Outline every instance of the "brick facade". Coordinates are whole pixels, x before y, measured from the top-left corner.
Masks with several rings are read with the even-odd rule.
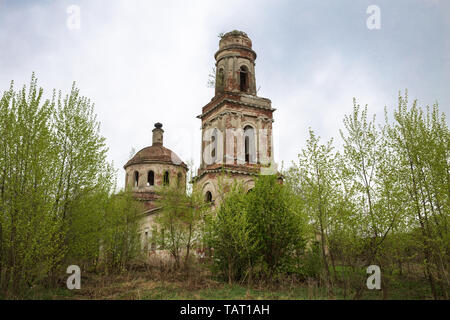
[[[202,112],[198,117],[201,121],[202,138],[200,167],[194,180],[200,186],[204,194],[210,192],[214,202],[220,201],[219,187],[221,176],[226,175],[222,179],[224,184],[236,179],[241,180],[249,190],[253,187],[255,175],[261,172],[262,168],[274,166],[272,130],[273,114],[274,110],[269,99],[257,96],[255,72],[255,64],[256,54],[252,49],[252,42],[245,33],[238,31],[233,31],[223,35],[219,43],[219,50],[215,53],[216,67],[215,95],[208,104],[202,108]]]

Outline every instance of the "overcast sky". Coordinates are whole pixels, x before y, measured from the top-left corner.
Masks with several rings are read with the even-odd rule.
[[[101,132],[107,139],[110,159],[118,170],[120,187],[124,182],[123,166],[128,159],[132,147],[138,150],[151,144],[151,131],[155,122],[163,122],[165,146],[174,151],[186,162],[192,159],[197,167],[200,160],[200,120],[196,118],[214,94],[214,89],[205,86],[214,64],[214,54],[218,48],[218,34],[236,29],[246,32],[253,41],[253,49],[257,52],[256,77],[259,96],[269,98],[276,109],[274,127],[275,161],[289,164],[304,146],[310,126],[324,139],[332,137],[340,144],[339,132],[344,114],[351,112],[353,96],[382,120],[384,106],[391,110],[396,106],[399,91],[408,88],[410,99],[417,98],[422,105],[432,105],[436,100],[447,116],[450,110],[450,1],[428,0],[294,1],[194,1],[94,0],[50,1],[0,0],[0,92],[7,90],[12,79],[18,87],[29,83],[32,70],[36,73],[40,85],[50,94],[53,87],[69,93],[72,81],[76,81],[81,93],[95,102],[95,110],[101,123]],[[370,15],[366,11],[371,4],[380,8],[380,29],[369,29],[366,22]],[[66,12],[72,4],[81,10],[79,29],[73,11]]]

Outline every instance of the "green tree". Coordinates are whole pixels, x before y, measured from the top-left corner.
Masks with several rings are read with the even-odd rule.
[[[252,280],[252,268],[258,261],[256,250],[258,243],[256,239],[252,236],[255,226],[250,224],[247,208],[248,197],[242,184],[236,182],[231,185],[218,209],[213,215],[208,225],[209,230],[207,232],[206,242],[209,247],[214,248],[214,269],[227,277],[230,285],[234,281],[248,279],[250,283]]]
[[[247,205],[248,219],[250,224],[253,228],[251,235],[254,242],[258,244],[257,251],[262,263],[264,273],[267,278],[271,278],[276,275],[291,270],[299,251],[303,252],[305,244],[305,231],[306,221],[299,208],[297,199],[289,186],[283,185],[280,177],[272,175],[266,175],[257,177],[254,187],[248,195]]]
[[[354,98],[353,114],[344,117],[345,132],[341,131],[341,135],[344,142],[344,159],[343,164],[354,183],[354,196],[352,197],[358,213],[358,226],[360,230],[359,235],[364,247],[364,266],[370,265],[378,259],[383,243],[398,221],[399,212],[398,203],[394,198],[397,185],[391,167],[395,162],[395,156],[391,156],[390,150],[383,142],[383,136],[377,128],[374,117],[369,121],[367,113],[367,106],[362,110]],[[354,297],[360,298],[365,285],[362,277],[361,284]]]
[[[332,140],[324,145],[320,145],[320,139],[310,130],[310,136],[307,142],[307,146],[299,155],[299,163],[295,173],[298,185],[297,190],[298,194],[304,202],[304,209],[309,221],[313,226],[313,233],[311,241],[319,240],[322,263],[325,273],[325,278],[329,294],[333,296],[333,284],[329,259],[327,252],[329,247],[329,234],[335,215],[335,200],[338,193],[335,182],[336,178],[335,171],[335,163],[332,144]]]
[[[61,92],[53,94],[50,100],[43,100],[44,90],[37,87],[37,80],[33,73],[29,87],[16,91],[12,82],[9,90],[2,94],[0,103],[0,286],[5,294],[17,295],[25,288],[39,284],[55,284],[57,279],[63,275],[68,264],[79,264],[83,266],[97,265],[99,257],[99,246],[105,239],[108,229],[122,227],[123,219],[109,219],[116,214],[111,203],[116,203],[114,171],[107,161],[105,139],[100,135],[98,122],[94,113],[93,104],[86,98],[81,96],[74,84],[70,93],[63,98]],[[118,215],[125,216],[133,214],[132,205],[129,200]]]
[[[183,250],[185,251],[184,262],[185,267],[187,267],[191,250],[195,242],[199,237],[198,233],[203,216],[203,213],[206,207],[200,192],[196,188],[192,188],[190,193],[186,193],[186,188],[175,185],[170,185],[161,188],[158,192],[158,197],[157,206],[161,208],[159,214],[155,220],[157,222],[159,231],[156,237],[159,243],[164,245],[170,252],[175,261],[175,265],[178,269],[181,265]],[[164,233],[160,232],[164,229]]]
[[[124,191],[109,197],[103,207],[102,214],[102,222],[99,236],[100,260],[106,273],[125,271],[130,264],[141,252],[139,235],[138,234],[138,221],[140,214],[144,211],[142,204],[135,200],[131,191]],[[86,234],[86,228],[81,228],[84,234]]]
[[[37,87],[37,80],[33,74],[28,91],[25,86],[18,92],[14,91],[13,83],[8,91],[4,92],[0,104],[0,137],[1,141],[0,172],[0,230],[1,242],[0,271],[1,285],[4,292],[17,293],[23,283],[31,284],[44,273],[52,267],[52,263],[59,261],[64,254],[64,250],[55,251],[54,246],[61,245],[53,237],[59,233],[61,222],[57,217],[51,215],[53,200],[53,181],[49,164],[53,162],[55,153],[52,149],[53,132],[51,124],[54,111],[52,104],[48,101],[43,101],[43,89]]]
[[[449,130],[445,119],[445,115],[440,113],[437,104],[425,111],[414,102],[408,110],[408,97],[406,92],[404,97],[399,93],[398,109],[394,113],[395,123],[389,125],[387,129],[389,141],[392,149],[396,152],[399,158],[398,176],[402,187],[408,197],[408,202],[403,207],[406,213],[410,228],[417,227],[421,233],[416,238],[416,242],[420,247],[423,253],[423,265],[433,295],[436,300],[440,295],[447,299],[449,283],[447,272],[449,260],[449,207],[450,191],[449,158]],[[437,291],[440,286],[440,293]]]

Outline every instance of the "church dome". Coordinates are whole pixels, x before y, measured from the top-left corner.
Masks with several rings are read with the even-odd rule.
[[[126,163],[124,167],[125,169],[131,165],[142,164],[156,163],[163,164],[167,164],[181,166],[187,169],[187,165],[171,150],[163,146],[163,135],[164,131],[162,128],[162,124],[158,122],[154,124],[155,128],[152,130],[153,134],[153,141],[151,146],[146,147],[142,149],[138,152]]]
[[[124,169],[131,165],[135,164],[156,163],[160,163],[178,165],[187,168],[187,166],[174,152],[167,148],[161,145],[151,145],[153,146],[146,147],[142,149],[138,152],[125,164]]]

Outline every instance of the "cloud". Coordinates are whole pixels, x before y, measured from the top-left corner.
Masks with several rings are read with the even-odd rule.
[[[335,143],[340,144],[339,129],[343,128],[342,121],[345,115],[352,112],[353,104],[353,97],[357,98],[357,102],[363,106],[368,104],[370,114],[375,114],[382,119],[385,102],[391,98],[385,95],[377,83],[377,73],[369,66],[363,63],[350,63],[337,53],[319,55],[316,60],[310,62],[309,77],[304,81],[290,84],[286,91],[291,94],[275,97],[281,106],[275,114],[274,135],[276,154],[276,159],[296,160],[301,149],[305,146],[309,128],[313,129],[325,141],[334,137]]]
[[[40,84],[50,95],[52,87],[69,92],[72,81],[76,80],[82,94],[95,102],[102,133],[107,139],[110,160],[114,162],[119,174],[119,187],[124,183],[123,164],[127,161],[132,147],[137,150],[151,144],[151,131],[155,122],[162,122],[165,130],[164,143],[186,162],[193,159],[198,167],[200,156],[200,121],[196,117],[213,96],[214,90],[205,86],[214,62],[213,56],[218,47],[218,33],[238,29],[248,32],[258,56],[256,63],[257,86],[261,87],[259,95],[271,99],[276,109],[274,129],[275,161],[288,163],[295,160],[307,137],[309,126],[325,139],[338,136],[344,114],[351,112],[353,96],[363,105],[368,104],[370,113],[380,113],[385,105],[395,104],[398,90],[408,87],[412,93],[428,104],[439,98],[442,108],[448,111],[450,100],[448,91],[449,67],[448,63],[449,31],[444,2],[436,2],[430,7],[419,1],[381,2],[382,30],[369,32],[365,25],[365,3],[324,1],[319,4],[313,1],[229,1],[225,5],[210,1],[152,1],[120,0],[108,1],[77,0],[71,1],[0,1],[0,88],[5,91],[13,78],[18,86],[28,83],[32,71],[36,71]],[[81,8],[81,30],[67,29],[67,6],[75,4]]]

